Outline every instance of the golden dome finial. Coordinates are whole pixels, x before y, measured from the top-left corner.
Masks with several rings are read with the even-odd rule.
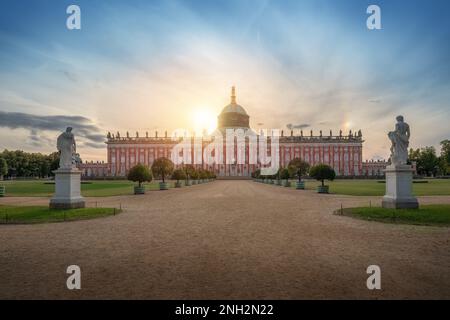
[[[236,104],[236,97],[235,90],[235,86],[232,86],[231,95],[231,104]]]

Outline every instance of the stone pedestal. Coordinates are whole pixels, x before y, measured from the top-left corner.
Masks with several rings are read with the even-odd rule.
[[[404,208],[418,208],[419,205],[417,200],[412,193],[412,186],[413,170],[410,165],[391,165],[386,167],[385,173],[386,177],[386,193],[382,201],[382,208],[393,208],[397,209]]]
[[[85,203],[84,199],[81,195],[80,189],[81,179],[81,171],[76,168],[72,168],[64,169],[60,168],[60,169],[54,171],[55,175],[55,192],[54,196],[50,199],[50,208],[55,209],[62,209],[83,208],[85,207]]]

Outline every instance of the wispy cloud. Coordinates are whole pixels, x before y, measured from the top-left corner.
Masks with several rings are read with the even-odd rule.
[[[45,134],[46,131],[58,131],[62,132],[67,127],[72,126],[76,136],[80,137],[86,146],[97,148],[104,147],[103,143],[105,139],[101,129],[88,118],[80,116],[70,116],[58,115],[46,116],[14,112],[8,112],[0,111],[0,127],[15,129],[26,129],[30,131],[29,139],[32,145],[36,146],[46,144],[50,141]]]
[[[303,129],[311,126],[309,125],[311,124],[306,124],[307,123],[303,124],[287,124],[286,126],[289,130],[298,129]]]
[[[363,129],[365,141],[364,156],[388,155],[389,148],[385,133],[391,129],[397,114],[403,114],[413,129],[413,145],[434,145],[450,134],[448,125],[450,93],[449,86],[449,21],[446,17],[450,4],[446,1],[430,6],[426,1],[412,0],[415,4],[408,15],[404,15],[402,1],[390,1],[383,4],[385,24],[391,26],[380,32],[368,31],[365,27],[364,13],[356,1],[242,1],[238,0],[196,1],[112,1],[82,2],[83,11],[89,13],[89,19],[80,32],[68,32],[60,22],[60,9],[51,2],[30,2],[26,11],[12,0],[0,13],[0,23],[9,26],[0,36],[0,102],[2,135],[17,138],[8,145],[18,148],[54,144],[54,134],[71,125],[85,148],[82,152],[91,152],[101,159],[105,157],[102,128],[113,131],[171,130],[180,127],[189,128],[193,110],[204,108],[217,115],[228,102],[228,90],[231,85],[237,85],[239,103],[247,110],[252,125],[268,127],[309,128],[316,130]],[[33,26],[34,16],[44,11],[55,18],[40,21],[38,34]],[[85,117],[55,116],[59,114],[79,114]],[[12,133],[3,128],[23,128]],[[8,32],[14,28],[22,32]]]

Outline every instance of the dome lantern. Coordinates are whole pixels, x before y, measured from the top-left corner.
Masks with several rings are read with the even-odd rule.
[[[236,104],[236,97],[235,90],[235,86],[233,86],[231,92],[231,104]]]
[[[231,89],[231,103],[223,108],[221,113],[218,118],[218,128],[249,128],[249,117],[244,108],[238,104],[237,105],[236,98],[236,91],[234,85]]]

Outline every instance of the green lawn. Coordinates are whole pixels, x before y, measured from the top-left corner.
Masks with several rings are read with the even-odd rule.
[[[380,183],[375,180],[336,180],[334,181],[326,181],[326,184],[330,186],[330,193],[361,196],[383,196],[385,193],[385,183]],[[427,179],[428,183],[413,183],[413,192],[415,196],[438,195],[450,195],[450,179]],[[315,190],[320,183],[313,180],[305,180],[306,189]],[[295,181],[292,181],[292,187],[295,187]]]
[[[0,206],[0,224],[27,223],[37,223],[56,222],[80,220],[98,218],[118,214],[121,210],[113,208],[86,208],[62,210],[49,209],[48,207],[42,206]]]
[[[330,193],[361,196],[383,196],[385,191],[385,184],[377,182],[377,180],[336,180],[331,182],[327,181],[326,184],[330,186]],[[126,180],[108,181],[99,180],[97,181],[90,181],[86,184],[81,185],[82,195],[90,197],[103,196],[128,195],[133,194],[133,187],[134,183]],[[0,181],[0,185],[6,185],[6,196],[51,196],[54,191],[54,185],[42,180],[27,180],[25,181]],[[450,195],[450,179],[427,179],[428,183],[417,183],[413,184],[413,191],[416,196],[433,195]],[[320,183],[314,180],[306,180],[305,184],[307,189],[314,190]],[[145,185],[148,190],[159,190],[158,181],[153,182]],[[292,179],[292,187],[295,187],[295,181]],[[173,181],[171,181],[171,187],[173,187]]]
[[[126,180],[108,181],[98,180],[100,181],[89,181],[81,184],[81,191],[83,196],[91,197],[110,196],[133,194],[133,189],[134,183]],[[42,180],[29,180],[21,181],[15,180],[17,181],[0,181],[0,185],[5,185],[6,189],[6,196],[52,196],[54,192],[54,184],[48,184],[52,181]],[[145,184],[147,190],[155,190],[159,189],[158,181]],[[173,187],[173,183],[171,181],[171,187]]]
[[[421,225],[450,226],[450,205],[423,205],[418,209],[386,209],[378,207],[373,207],[347,208],[343,209],[343,214],[349,216],[366,220],[381,221],[379,222],[394,223]],[[342,210],[337,210],[335,214],[340,214]]]

